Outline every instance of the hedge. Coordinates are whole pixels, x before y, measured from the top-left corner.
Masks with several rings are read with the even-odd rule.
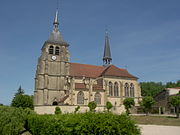
[[[27,116],[33,112],[29,109],[22,110],[24,109],[21,108],[17,108],[4,106],[0,106],[0,135],[18,135],[24,131],[25,130],[24,126],[25,128],[26,119],[27,121]]]
[[[74,135],[84,134],[91,135],[89,134],[102,135],[106,134],[117,135],[140,135],[140,131],[138,127],[135,125],[134,121],[131,120],[129,116],[125,115],[116,115],[109,113],[80,113],[78,114],[72,114],[52,115],[36,115],[36,114],[28,116],[28,130],[34,135],[69,135],[73,134]]]

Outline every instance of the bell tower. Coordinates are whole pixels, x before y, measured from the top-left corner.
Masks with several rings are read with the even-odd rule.
[[[53,24],[53,30],[49,38],[44,44],[41,50],[41,56],[39,57],[37,67],[35,79],[34,103],[36,105],[56,105],[60,103],[62,99],[67,98],[69,93],[70,88],[69,79],[69,66],[70,68],[69,59],[70,57],[68,49],[69,45],[63,38],[59,30],[58,11],[57,9],[55,16]]]

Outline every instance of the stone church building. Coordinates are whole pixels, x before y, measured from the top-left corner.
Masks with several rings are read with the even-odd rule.
[[[61,110],[65,113],[70,112],[74,112],[75,109],[79,104],[80,108],[79,112],[84,112],[89,110],[87,105],[91,101],[96,101],[97,105],[96,111],[104,111],[105,109],[106,102],[109,101],[113,104],[112,112],[117,113],[121,113],[124,111],[123,100],[128,97],[134,98],[137,107],[138,106],[138,102],[141,98],[141,91],[140,86],[138,82],[138,78],[130,73],[125,69],[123,69],[111,64],[112,61],[108,36],[107,32],[105,38],[105,43],[103,61],[104,64],[101,66],[91,65],[78,63],[74,63],[70,62],[70,54],[68,49],[69,45],[63,38],[59,30],[58,12],[57,10],[53,24],[54,28],[49,38],[42,47],[41,51],[41,55],[38,60],[37,69],[36,71],[35,82],[34,101],[35,111],[40,114],[50,114],[54,112],[56,106],[60,106]]]

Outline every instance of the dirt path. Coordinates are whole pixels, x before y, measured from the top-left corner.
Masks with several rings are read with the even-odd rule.
[[[168,126],[154,125],[139,125],[141,129],[142,135],[180,135],[180,126]]]

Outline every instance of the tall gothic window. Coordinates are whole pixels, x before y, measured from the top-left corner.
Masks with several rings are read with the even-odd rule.
[[[54,50],[54,48],[55,47],[51,46],[49,48],[49,54],[53,54]]]
[[[55,50],[55,55],[59,55],[59,47],[56,47]]]
[[[129,97],[129,84],[127,83],[126,82],[124,87],[125,93],[125,97]]]
[[[77,104],[84,104],[84,94],[81,90],[79,93],[78,91],[77,98]]]
[[[109,95],[112,96],[113,96],[113,89],[112,82],[109,82]]]
[[[134,84],[132,82],[130,85],[130,97],[134,97]]]
[[[117,87],[119,87],[117,82],[115,82],[114,87],[114,96],[119,96],[119,88]]]
[[[94,100],[97,104],[101,104],[101,95],[98,91],[95,95]]]

